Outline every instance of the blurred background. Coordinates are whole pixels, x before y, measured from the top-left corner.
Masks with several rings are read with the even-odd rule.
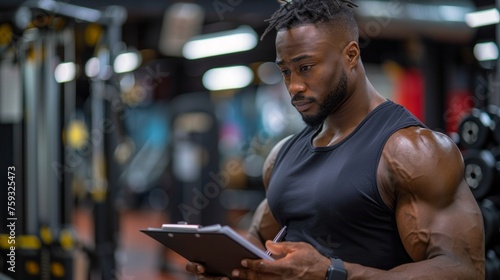
[[[183,270],[186,261],[138,230],[182,221],[202,225],[220,224],[229,225],[244,234],[254,211],[265,195],[261,181],[263,161],[275,143],[304,127],[301,118],[291,105],[279,71],[275,65],[274,32],[260,39],[270,16],[280,6],[276,0],[214,0],[200,1],[148,0],[94,0],[32,1],[0,0],[0,172],[3,176],[0,197],[0,279],[191,279]],[[466,168],[466,179],[482,210],[486,227],[487,279],[500,279],[500,110],[498,43],[499,4],[492,0],[444,0],[382,1],[358,0],[356,13],[361,33],[362,58],[369,78],[380,93],[407,108],[428,126],[452,137],[463,151]]]

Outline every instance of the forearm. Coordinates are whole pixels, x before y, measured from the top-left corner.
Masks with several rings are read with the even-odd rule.
[[[344,263],[348,272],[348,280],[364,280],[368,279],[373,280],[399,280],[403,279],[407,280],[416,279],[429,280],[433,279],[437,280],[448,279],[466,280],[475,279],[484,279],[484,269],[479,268],[475,268],[472,262],[453,260],[445,256],[439,256],[428,260],[402,265],[388,271],[377,269],[350,263]]]

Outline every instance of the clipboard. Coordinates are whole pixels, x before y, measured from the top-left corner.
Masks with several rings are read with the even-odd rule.
[[[163,224],[161,228],[151,228],[139,230],[185,258],[189,261],[199,263],[205,266],[206,274],[216,276],[225,276],[231,279],[231,273],[233,269],[242,268],[240,262],[244,259],[258,259],[275,260],[262,250],[248,241],[228,226],[214,225],[203,227],[199,225],[171,224]]]

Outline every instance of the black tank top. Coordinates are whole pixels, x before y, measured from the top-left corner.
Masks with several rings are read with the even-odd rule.
[[[270,209],[280,224],[288,226],[286,241],[301,241],[309,243],[325,256],[340,258],[345,261],[386,270],[412,261],[403,246],[399,236],[394,213],[383,201],[379,193],[377,183],[377,169],[383,148],[389,137],[398,130],[411,126],[425,126],[403,107],[390,101],[386,101],[373,110],[351,134],[336,145],[325,147],[313,147],[312,141],[317,131],[307,127],[284,144],[279,153],[273,170],[267,195]]]

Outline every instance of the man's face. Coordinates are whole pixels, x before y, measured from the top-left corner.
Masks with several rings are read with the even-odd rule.
[[[341,41],[332,40],[332,34],[318,29],[313,25],[305,25],[286,30],[279,31],[276,38],[277,64],[282,72],[285,84],[291,96],[292,105],[300,112],[305,123],[310,126],[315,127],[321,125],[326,118],[340,107],[347,98],[347,89],[348,79],[341,62],[342,48]]]

